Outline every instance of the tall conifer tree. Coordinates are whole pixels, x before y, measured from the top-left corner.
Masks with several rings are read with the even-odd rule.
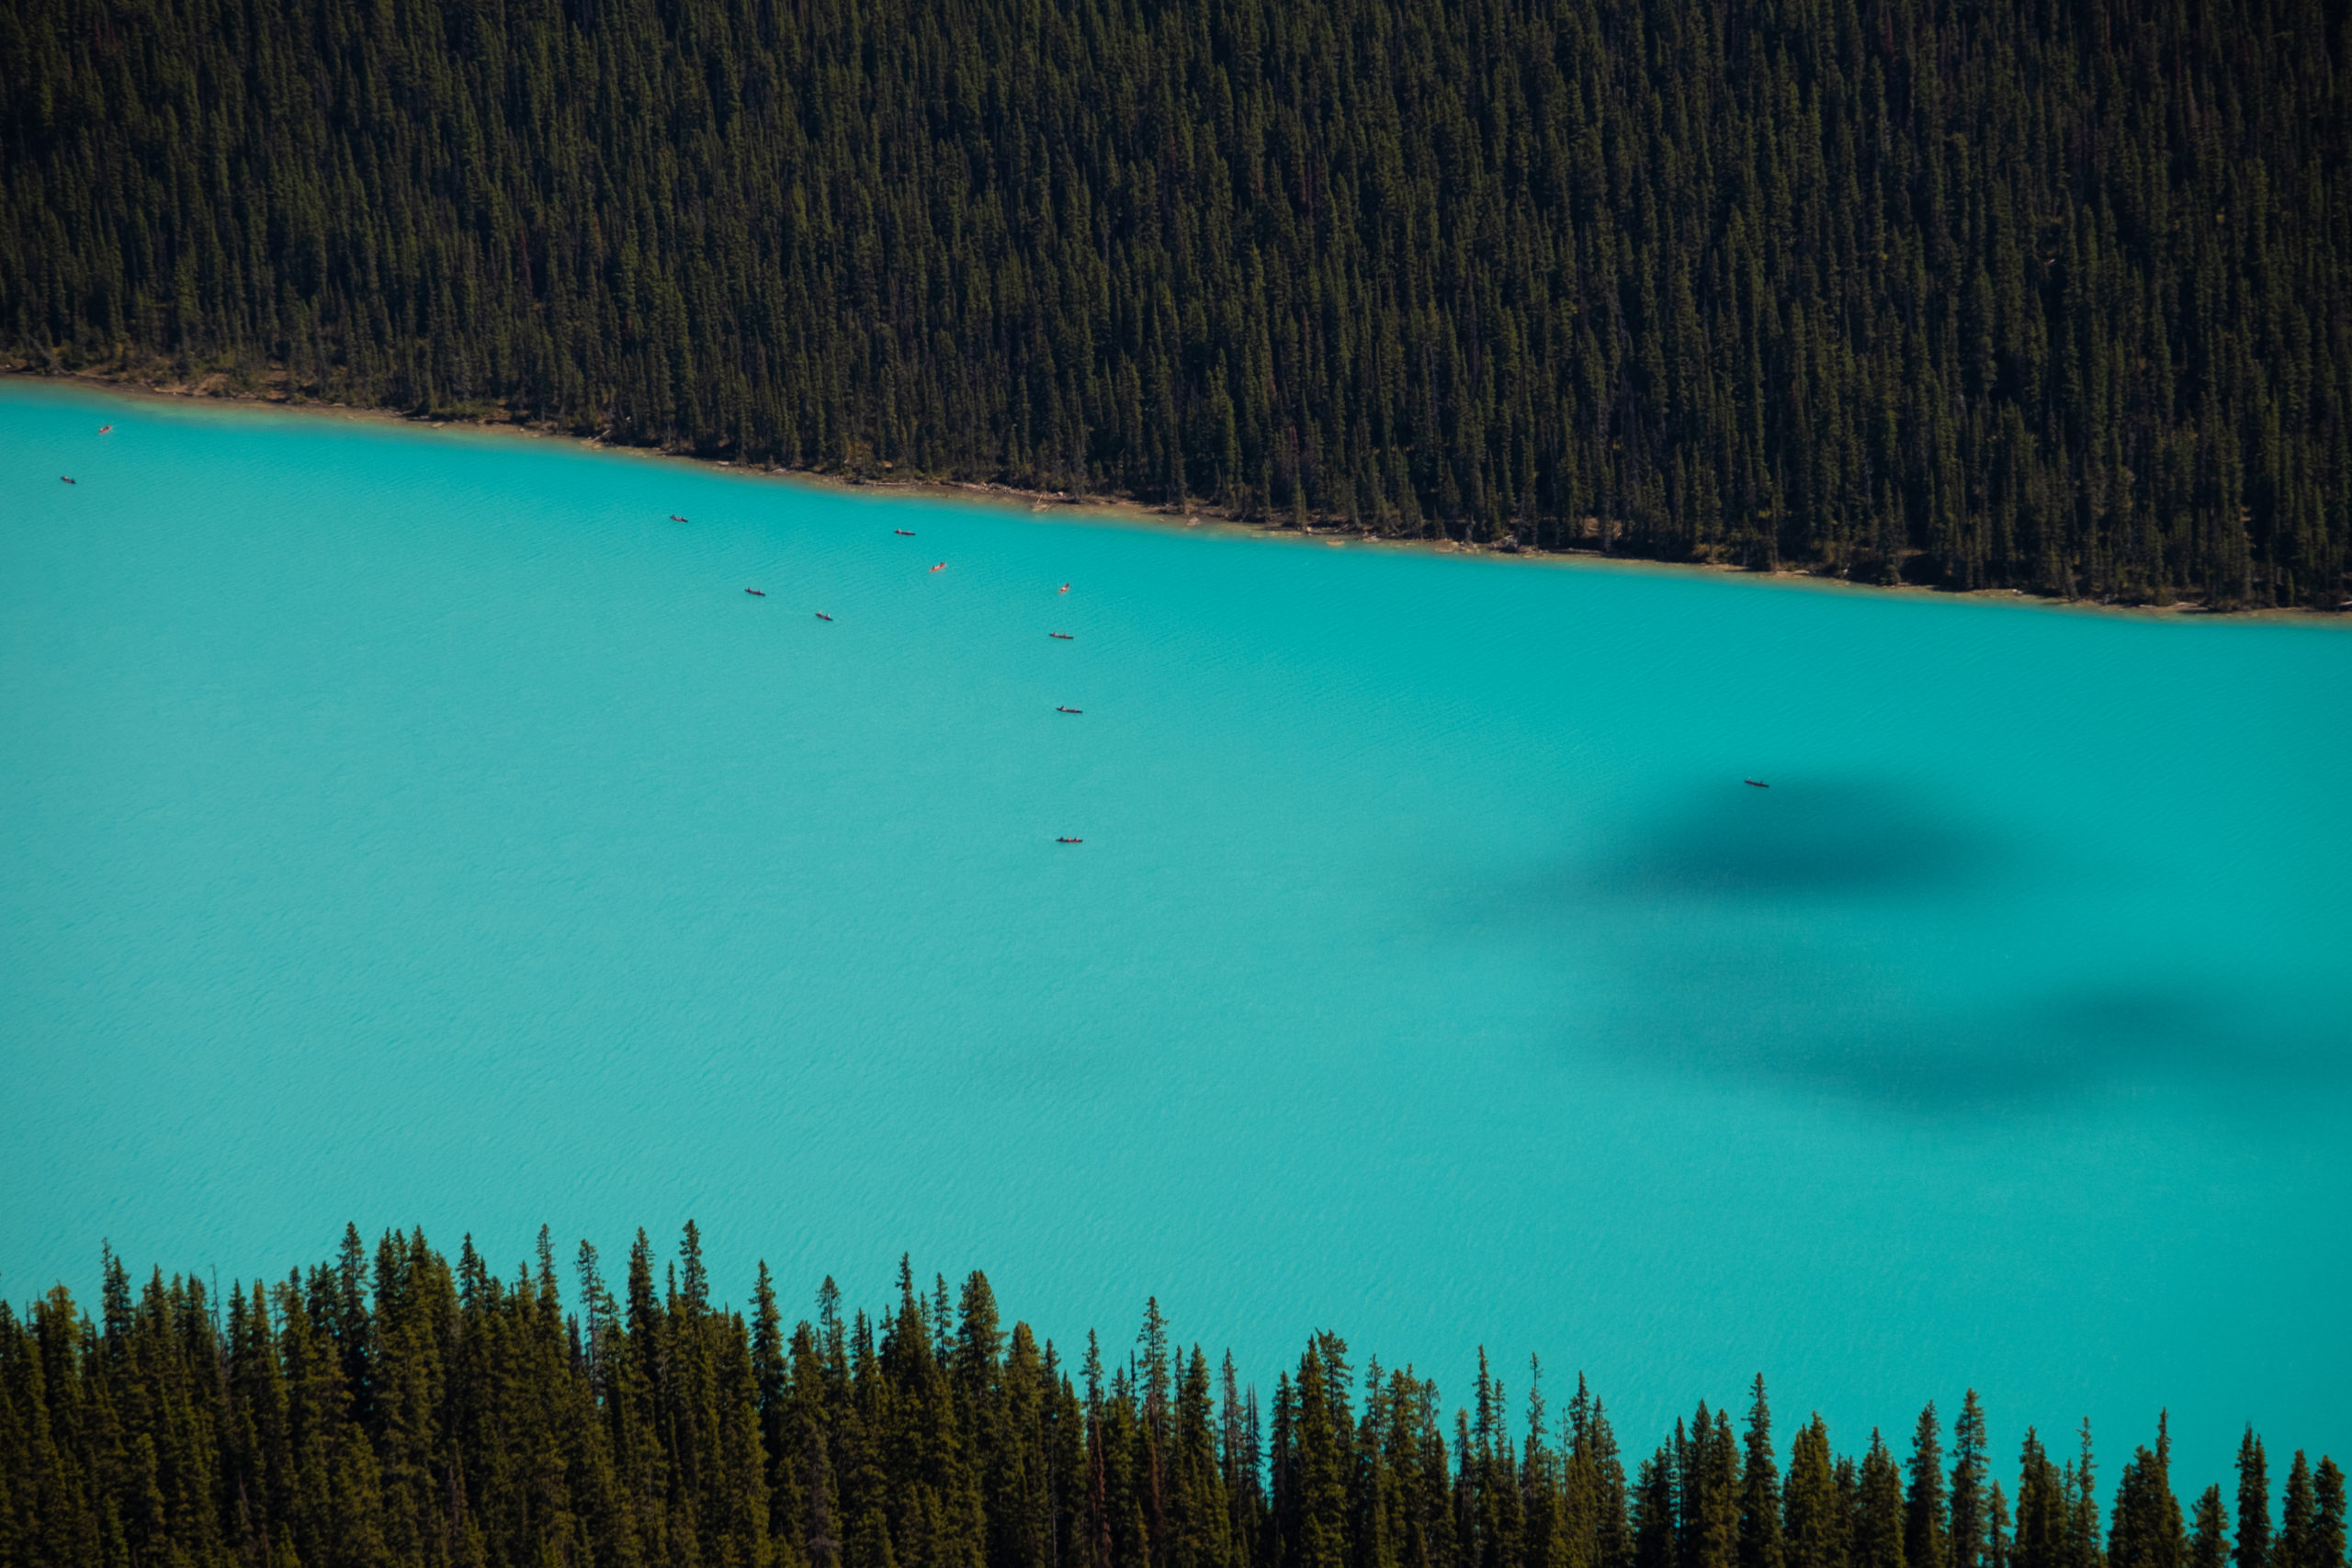
[[[1907,1568],[1948,1568],[1949,1542],[1939,1422],[1931,1401],[1922,1411],[1916,1425],[1905,1502],[1905,1551]]]
[[[2236,1461],[2238,1517],[2232,1568],[2270,1568],[2271,1515],[2266,1458],[2261,1442],[2249,1426],[2244,1434]]]
[[[1948,1558],[1950,1568],[1984,1568],[1988,1502],[1985,1423],[1983,1409],[1973,1388],[1965,1393],[1962,1409],[1953,1427],[1953,1450],[1948,1508]]]
[[[2194,1509],[2188,1552],[2189,1568],[2226,1568],[2230,1557],[2229,1525],[2227,1511],[2220,1487],[2216,1484],[2209,1487],[2199,1498]]]
[[[1771,1441],[1770,1422],[1764,1381],[1760,1373],[1754,1379],[1746,1431],[1739,1522],[1738,1560],[1740,1568],[1783,1568],[1784,1548],[1782,1532],[1781,1487]]]
[[[1901,1472],[1875,1427],[1860,1470],[1858,1513],[1853,1534],[1852,1561],[1855,1568],[1907,1568],[1905,1543],[1905,1511]]]

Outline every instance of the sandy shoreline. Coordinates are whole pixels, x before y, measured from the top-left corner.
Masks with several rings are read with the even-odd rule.
[[[289,399],[280,392],[234,393],[215,385],[166,384],[96,372],[51,372],[25,364],[6,364],[0,373],[11,379],[72,386],[157,403],[254,409],[424,429],[458,430],[565,443],[587,451],[690,463],[714,472],[873,495],[954,501],[1184,531],[1202,528],[1302,544],[1491,558],[1523,564],[1740,578],[1763,584],[1885,597],[1990,603],[2154,620],[2288,621],[2335,626],[2352,624],[2346,613],[2297,608],[2212,610],[2194,600],[2164,606],[2059,599],[2014,589],[1956,591],[1923,585],[1871,583],[1791,569],[1759,570],[1728,563],[1668,560],[1582,549],[1506,549],[1447,539],[1419,539],[1379,536],[1340,525],[1306,525],[1243,519],[1212,506],[1154,506],[1128,499],[1023,490],[996,483],[927,478],[866,477],[701,457],[690,452],[622,445],[508,419],[430,419],[379,408]]]

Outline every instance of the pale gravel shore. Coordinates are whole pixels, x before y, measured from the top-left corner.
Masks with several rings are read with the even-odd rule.
[[[2332,612],[2300,608],[2212,610],[2194,599],[2161,605],[2059,599],[2009,588],[1961,591],[1908,583],[1885,584],[1790,569],[1762,570],[1725,562],[1668,560],[1583,548],[1502,548],[1463,541],[1380,536],[1339,524],[1292,525],[1244,518],[1217,507],[1151,505],[1125,498],[1027,490],[993,482],[857,475],[706,458],[688,451],[617,444],[510,419],[432,419],[358,405],[291,400],[279,389],[235,393],[219,373],[196,383],[163,382],[107,371],[50,372],[24,363],[0,364],[0,375],[97,389],[122,397],[175,404],[252,408],[406,427],[457,430],[552,441],[616,455],[684,461],[712,471],[819,488],[1009,507],[1048,515],[1076,510],[1089,522],[1112,521],[1182,530],[1196,528],[1334,547],[1465,556],[1533,565],[1736,578],[1774,586],[1888,597],[1996,604],[2158,621],[2187,619],[2352,626],[2352,599]]]

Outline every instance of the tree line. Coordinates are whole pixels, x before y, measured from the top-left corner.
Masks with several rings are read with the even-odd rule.
[[[1091,1333],[1076,1366],[1019,1322],[1007,1332],[985,1277],[921,1285],[904,1262],[890,1310],[850,1314],[828,1279],[814,1315],[787,1331],[764,1263],[745,1314],[714,1303],[695,1226],[662,1275],[640,1231],[616,1294],[594,1247],[582,1244],[568,1310],[550,1243],[503,1279],[466,1242],[454,1267],[418,1234],[387,1233],[370,1253],[355,1228],[332,1261],[216,1295],[196,1278],[153,1275],[139,1290],[109,1252],[95,1318],[60,1285],[23,1312],[0,1302],[0,1564],[7,1568],[322,1568],[340,1564],[831,1568],[2345,1568],[2345,1483],[2333,1461],[2293,1454],[2274,1528],[2267,1456],[2251,1429],[2241,1445],[2233,1498],[2209,1486],[2185,1513],[2171,1486],[2165,1424],[2125,1464],[2102,1532],[2089,1431],[2062,1458],[2027,1434],[2013,1494],[1994,1479],[1983,1411],[1972,1392],[1946,1432],[1929,1404],[1900,1460],[1874,1430],[1861,1459],[1836,1452],[1819,1416],[1798,1427],[1782,1461],[1760,1376],[1740,1423],[1702,1403],[1629,1472],[1607,1415],[1581,1380],[1555,1417],[1532,1361],[1521,1413],[1481,1356],[1472,1403],[1446,1416],[1435,1384],[1406,1369],[1355,1368],[1338,1336],[1317,1332],[1264,1406],[1232,1365],[1180,1346],[1154,1302],[1132,1347],[1108,1353]]]
[[[0,0],[0,350],[17,364],[178,378],[440,414],[489,414],[789,468],[980,479],[1378,531],[2136,601],[2335,606],[2352,595],[2352,218],[2343,59],[2352,16],[2326,0]]]

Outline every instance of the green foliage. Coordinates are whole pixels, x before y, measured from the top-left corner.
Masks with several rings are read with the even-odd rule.
[[[2269,1568],[2271,1546],[2270,1508],[2267,1461],[2260,1440],[2249,1427],[2243,1438],[2236,1466],[2238,1477],[2238,1524],[2233,1553],[2233,1568]]]
[[[2107,1555],[2110,1568],[2181,1568],[2189,1547],[2184,1533],[2182,1514],[2170,1484],[2167,1422],[2160,1416],[2155,1450],[2140,1447],[2125,1468],[2118,1483]]]
[[[1860,1474],[1858,1508],[1855,1518],[1853,1560],[1857,1568],[1905,1568],[1905,1506],[1901,1476],[1891,1452],[1875,1428]],[[2023,1560],[2025,1535],[2022,1516],[2018,1535],[2021,1568],[2041,1568],[2041,1564]],[[2028,1474],[2036,1453],[2029,1432],[2027,1460]],[[2019,1496],[2026,1495],[2022,1480]]]
[[[2228,1515],[2220,1487],[2216,1484],[2209,1487],[2199,1497],[2196,1506],[2188,1559],[2190,1568],[2223,1568],[2229,1560]]]
[[[1909,1568],[1957,1568],[1951,1562],[1939,1428],[1932,1402],[1924,1408],[1916,1425],[1905,1505],[1905,1556]]]
[[[1816,1413],[1810,1424],[1800,1429],[1792,1448],[1787,1482],[1782,1489],[1783,1533],[1788,1568],[1847,1568],[1853,1521],[1851,1506],[1839,1495],[1826,1424]]]
[[[1954,1448],[1948,1506],[1949,1538],[1948,1553],[1951,1568],[1985,1568],[1989,1527],[1985,1421],[1974,1390],[1969,1390],[1953,1429]]]
[[[2343,7],[2317,0],[2041,5],[2015,0],[0,0],[0,350],[28,364],[148,372],[440,414],[503,411],[613,439],[799,468],[983,478],[1430,535],[2109,598],[2335,605],[2352,586],[2352,267]]]
[[[1532,1362],[1523,1440],[1513,1443],[1506,1391],[1482,1360],[1471,1406],[1446,1420],[1433,1382],[1368,1362],[1359,1389],[1345,1341],[1318,1332],[1280,1382],[1262,1439],[1255,1393],[1177,1340],[1153,1301],[1131,1355],[1107,1363],[1092,1336],[1078,1379],[1024,1322],[1006,1332],[986,1278],[922,1290],[903,1264],[893,1310],[843,1319],[840,1292],[826,1280],[814,1319],[787,1330],[763,1265],[746,1317],[714,1301],[693,1226],[658,1286],[652,1247],[639,1234],[619,1299],[606,1291],[596,1249],[582,1245],[569,1311],[545,1231],[533,1260],[502,1280],[467,1240],[454,1266],[416,1235],[387,1234],[371,1254],[352,1231],[334,1262],[225,1292],[157,1272],[138,1293],[109,1252],[95,1320],[61,1287],[19,1312],[0,1302],[0,1568],[1699,1568],[1773,1555],[1788,1568],[1903,1568],[1905,1496],[1895,1461],[1874,1432],[1865,1460],[1838,1459],[1818,1415],[1795,1433],[1782,1482],[1759,1379],[1742,1440],[1705,1405],[1627,1480],[1610,1420],[1581,1382],[1555,1424]],[[2185,1537],[2164,1424],[2120,1480],[2104,1555],[2118,1568],[2221,1568],[2229,1525],[2217,1487],[2205,1492]],[[2054,1469],[2030,1436],[2022,1457],[2013,1554],[1999,1488],[1991,1489],[1983,1561],[2036,1568],[2065,1557],[2090,1506],[2086,1468]],[[2296,1456],[2277,1560],[2303,1568],[2344,1568],[2344,1477]],[[1958,1432],[1952,1495],[1975,1459],[1982,1415],[1972,1399]]]

